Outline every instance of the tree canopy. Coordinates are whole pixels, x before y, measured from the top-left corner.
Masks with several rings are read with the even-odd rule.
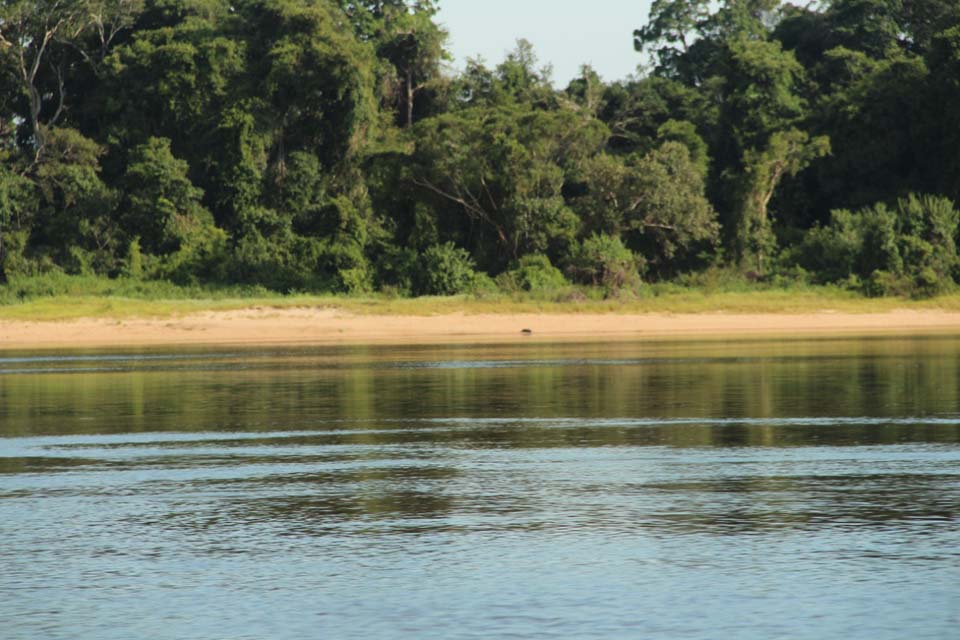
[[[473,59],[459,73],[448,68],[447,33],[437,21],[438,2],[429,0],[7,0],[0,2],[0,280],[54,270],[192,282],[256,284],[280,290],[365,291],[380,289],[412,294],[451,293],[492,286],[534,289],[571,280],[606,287],[636,287],[640,281],[670,279],[720,265],[758,279],[789,273],[878,293],[928,294],[952,286],[958,277],[956,201],[960,196],[960,7],[954,0],[831,0],[805,4],[766,0],[657,0],[623,51],[650,71],[607,82],[588,66],[568,86],[557,88],[530,43],[522,40],[498,64]]]

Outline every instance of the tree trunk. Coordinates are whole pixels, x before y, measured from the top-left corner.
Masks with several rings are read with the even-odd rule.
[[[44,146],[43,134],[39,119],[42,106],[42,101],[39,93],[32,85],[30,88],[30,119],[31,127],[34,138],[34,165],[39,164],[43,154]]]
[[[6,254],[6,250],[5,246],[3,242],[2,231],[0,231],[0,285],[4,285],[8,283],[8,278],[5,267]]]
[[[414,109],[414,97],[415,89],[413,85],[413,77],[412,70],[408,69],[406,73],[406,127],[411,127],[413,123]]]

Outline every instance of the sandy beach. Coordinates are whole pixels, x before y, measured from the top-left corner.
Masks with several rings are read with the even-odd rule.
[[[334,344],[483,343],[568,340],[601,341],[682,337],[745,337],[832,334],[877,334],[960,331],[960,312],[929,310],[903,310],[866,315],[826,311],[798,314],[750,314],[728,313],[676,314],[459,314],[420,316],[359,315],[333,309],[307,308],[285,309],[254,308],[244,310],[201,313],[182,317],[159,319],[84,319],[56,322],[0,321],[0,349],[87,348],[132,346],[274,344]]]

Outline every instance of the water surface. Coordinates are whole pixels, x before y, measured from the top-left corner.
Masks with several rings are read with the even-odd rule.
[[[953,638],[960,620],[960,337],[871,339],[424,347],[105,351],[0,354],[0,636],[12,640],[52,639],[547,638]]]

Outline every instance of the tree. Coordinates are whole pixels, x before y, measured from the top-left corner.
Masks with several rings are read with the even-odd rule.
[[[742,257],[750,253],[757,258],[757,270],[762,274],[764,257],[770,252],[772,239],[770,232],[769,204],[782,180],[788,176],[793,176],[810,165],[813,161],[830,153],[830,142],[827,136],[818,136],[812,139],[807,133],[792,128],[786,131],[774,133],[764,151],[749,150],[745,151],[745,169],[741,225],[738,235],[739,241],[738,252]]]
[[[604,105],[604,95],[606,91],[606,86],[598,73],[589,65],[583,65],[580,70],[580,76],[569,83],[565,91],[568,97],[577,105],[591,115],[597,116],[600,112]]]
[[[232,230],[237,227],[241,210],[254,205],[260,196],[263,165],[260,160],[269,144],[263,123],[258,123],[255,110],[263,102],[264,71],[247,63],[248,46],[224,4],[196,5],[176,1],[165,4],[163,13],[154,3],[146,9],[147,24],[152,27],[137,29],[104,59],[96,84],[88,92],[88,100],[77,110],[90,133],[98,139],[110,141],[114,151],[105,158],[105,176],[112,181],[122,182],[130,150],[152,138],[168,138],[172,154],[188,163],[191,182],[205,192],[205,206],[213,212],[220,226]],[[252,101],[249,93],[260,94]]]
[[[654,0],[651,6],[647,25],[634,31],[634,47],[636,51],[650,50],[657,55],[660,71],[668,76],[675,74],[679,58],[688,54],[695,38],[705,25],[710,15],[710,0]]]
[[[443,47],[448,34],[431,20],[437,11],[433,2],[417,2],[411,11],[405,6],[387,8],[377,34],[377,50],[379,55],[393,65],[396,75],[395,80],[403,126],[410,127],[414,124],[415,102],[418,95],[439,77],[439,64],[448,55]]]
[[[350,20],[360,41],[371,43],[380,58],[383,84],[387,86],[384,97],[385,103],[396,108],[396,121],[404,127],[411,127],[416,117],[417,98],[440,79],[440,63],[449,56],[444,48],[447,32],[433,21],[438,9],[436,0],[339,0],[339,5]]]
[[[69,271],[108,273],[115,268],[120,248],[120,238],[115,218],[115,192],[101,180],[99,160],[105,149],[74,129],[54,128],[46,132],[46,150],[35,170],[33,179],[38,191],[38,207],[31,240],[33,247],[50,250]]]
[[[67,84],[74,65],[72,54],[77,53],[86,61],[92,63],[101,61],[118,33],[130,27],[139,8],[138,0],[17,0],[0,5],[0,63],[16,70],[20,91],[26,99],[26,107],[20,115],[29,127],[33,158],[31,169],[40,162],[47,144],[47,131],[59,122],[67,106]]]
[[[6,235],[25,228],[29,229],[31,215],[35,208],[35,198],[34,185],[27,179],[13,170],[3,157],[0,161],[0,285],[8,283],[7,259],[8,255]]]
[[[263,79],[260,96],[262,103],[256,114],[270,128],[270,161],[282,173],[287,150],[312,149],[327,167],[332,167],[356,148],[375,109],[372,92],[373,76],[373,61],[367,49],[356,42],[351,34],[342,32],[336,16],[325,4],[310,4],[294,0],[258,0],[250,9],[248,32],[251,63]]]
[[[808,154],[818,157],[826,154],[827,139],[818,138],[810,147],[806,144],[810,136],[801,129],[808,114],[808,105],[801,91],[805,79],[804,70],[792,52],[784,51],[778,42],[756,40],[740,35],[728,41],[722,92],[723,103],[714,140],[714,157],[719,170],[714,173],[711,192],[722,213],[727,244],[736,260],[741,262],[748,254],[760,258],[772,252],[776,244],[769,221],[768,208],[784,175],[794,175],[812,162]]]
[[[585,163],[581,175],[588,188],[587,193],[574,200],[573,205],[584,221],[586,232],[624,237],[628,246],[642,255],[656,274],[667,275],[702,248],[717,241],[719,230],[716,214],[704,194],[704,179],[685,146],[676,142],[666,142],[659,148],[641,157],[629,158],[624,162],[609,156],[599,156]]]
[[[466,250],[457,247],[451,242],[443,244],[430,246],[421,254],[415,280],[416,292],[421,295],[454,295],[467,292],[476,280],[474,260]]]
[[[638,51],[654,49],[659,61],[656,71],[658,75],[679,80],[694,86],[701,86],[712,76],[719,75],[718,67],[722,64],[726,44],[736,39],[765,40],[768,34],[768,27],[780,7],[780,0],[726,0],[719,4],[706,0],[655,0],[651,7],[648,24],[634,32],[634,48]]]
[[[930,108],[923,120],[928,126],[926,139],[928,143],[923,150],[927,159],[933,161],[927,170],[936,180],[933,187],[954,199],[960,198],[960,124],[960,63],[960,18],[957,18],[957,26],[944,30],[935,37],[928,57],[931,74],[929,88],[922,104]]]
[[[555,101],[553,94],[551,77],[552,69],[549,65],[538,68],[539,60],[531,43],[524,39],[518,39],[515,48],[507,54],[503,62],[496,67],[496,76],[501,86],[501,90],[515,101],[538,106],[552,105]]]
[[[662,127],[671,120],[691,122],[698,132],[713,132],[717,126],[718,108],[711,96],[705,95],[698,89],[686,86],[679,81],[658,77],[648,77],[640,80],[615,83],[607,87],[603,97],[603,106],[598,116],[611,129],[610,148],[619,153],[648,152],[657,146]]]
[[[657,130],[657,141],[662,142],[672,141],[682,143],[689,151],[691,160],[701,175],[706,177],[710,168],[709,150],[707,144],[697,132],[695,125],[688,121],[680,121],[671,119],[662,124]]]
[[[792,52],[784,51],[779,43],[741,38],[729,42],[729,55],[725,77],[724,104],[721,110],[721,126],[728,128],[738,155],[749,149],[758,149],[766,145],[771,135],[792,126],[805,115],[807,106],[799,89],[804,79],[804,69],[797,61]]]
[[[922,59],[896,52],[882,61],[873,61],[865,54],[838,47],[827,52],[824,61],[835,81],[825,89],[810,117],[810,127],[830,135],[834,154],[816,165],[817,182],[812,189],[821,208],[859,208],[917,189],[930,190],[944,187],[936,181],[944,172],[935,165],[941,156],[935,151],[944,135],[943,117],[949,118],[950,111],[937,104],[938,99],[929,93],[930,74]]]
[[[500,270],[526,253],[544,253],[571,242],[577,228],[577,218],[566,205],[562,192],[566,172],[584,158],[597,152],[606,138],[606,130],[601,123],[573,112],[546,112],[515,108],[474,109],[422,121],[416,130],[412,182],[420,188],[421,197],[433,207],[440,223],[465,246],[472,246],[479,264],[484,268]]]
[[[187,163],[174,157],[170,149],[170,141],[162,138],[151,138],[132,151],[123,182],[124,199],[122,205],[121,220],[126,233],[131,237],[139,237],[141,246],[148,254],[163,255],[172,253],[191,240],[190,235],[203,225],[213,226],[213,216],[200,204],[202,192],[189,181]]]
[[[362,41],[375,41],[386,13],[392,10],[408,10],[408,0],[337,0],[338,4],[353,26],[357,37]],[[427,0],[423,2],[416,2],[415,6],[419,5],[426,6],[434,4],[431,0]]]
[[[639,160],[635,168],[634,194],[626,221],[628,243],[645,256],[650,266],[661,274],[666,274],[677,269],[700,249],[709,247],[718,240],[719,228],[716,213],[704,194],[704,178],[691,158],[689,150],[679,143],[668,142]]]

